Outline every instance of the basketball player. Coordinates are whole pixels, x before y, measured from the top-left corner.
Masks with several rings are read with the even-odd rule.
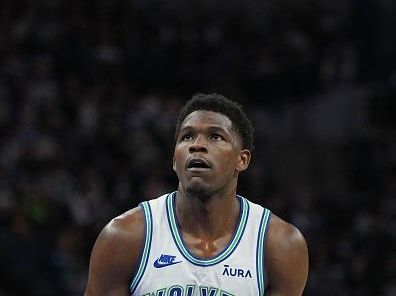
[[[182,109],[176,127],[176,140],[173,158],[173,169],[180,180],[176,191],[146,202],[114,219],[103,229],[96,242],[91,255],[89,275],[85,296],[125,296],[129,295],[148,296],[263,296],[293,296],[302,295],[308,272],[308,257],[306,243],[301,233],[294,227],[276,216],[266,209],[236,194],[239,174],[248,168],[253,147],[253,130],[250,122],[238,104],[218,94],[206,95],[199,94],[193,97]]]

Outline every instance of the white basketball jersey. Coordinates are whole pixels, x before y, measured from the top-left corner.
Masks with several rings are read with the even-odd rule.
[[[137,271],[131,280],[130,287],[130,295],[139,296],[263,296],[266,288],[265,245],[266,231],[270,215],[270,211],[238,195],[241,208],[238,222],[232,238],[228,244],[221,253],[210,259],[200,259],[193,255],[186,246],[181,235],[175,208],[175,202],[176,192],[149,201],[141,203],[145,216],[146,227],[144,247]]]

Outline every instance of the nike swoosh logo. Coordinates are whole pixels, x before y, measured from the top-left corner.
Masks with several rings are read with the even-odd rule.
[[[155,264],[153,264],[155,268],[161,268],[165,267],[179,263],[183,262],[182,261],[172,262],[162,262],[158,260],[160,259],[158,259],[153,263]]]

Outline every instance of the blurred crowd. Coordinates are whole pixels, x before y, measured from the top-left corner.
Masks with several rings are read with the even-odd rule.
[[[390,0],[304,1],[216,1],[142,0],[86,1],[45,0],[37,1],[18,0],[0,2],[0,296],[31,295],[81,295],[86,283],[90,251],[101,228],[113,217],[143,201],[177,189],[177,180],[171,168],[174,127],[180,108],[194,92],[218,92],[243,103],[256,128],[256,148],[251,166],[240,179],[240,193],[298,226],[307,239],[310,256],[310,273],[305,295],[396,295],[396,61],[393,56],[396,48],[395,2]]]

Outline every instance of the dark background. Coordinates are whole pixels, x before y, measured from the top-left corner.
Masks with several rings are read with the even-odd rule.
[[[256,128],[256,147],[250,169],[241,176],[239,193],[269,208],[278,215],[298,226],[307,239],[310,256],[310,275],[304,295],[396,295],[396,58],[396,2],[391,0],[331,0],[157,1],[150,0],[76,1],[15,1],[0,2],[0,295],[82,295],[86,282],[90,250],[101,228],[113,217],[145,200],[176,189],[177,181],[171,169],[174,125],[181,105],[196,92],[217,92],[241,102]]]

